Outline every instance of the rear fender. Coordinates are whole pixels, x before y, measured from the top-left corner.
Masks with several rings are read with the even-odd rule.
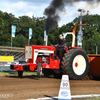
[[[70,49],[83,49],[80,47],[67,47],[66,52]]]

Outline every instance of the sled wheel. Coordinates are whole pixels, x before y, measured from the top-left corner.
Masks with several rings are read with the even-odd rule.
[[[92,79],[95,80],[100,80],[100,76],[92,76]]]

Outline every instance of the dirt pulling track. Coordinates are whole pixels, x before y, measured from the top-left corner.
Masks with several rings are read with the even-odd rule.
[[[40,79],[35,76],[37,75],[31,75],[27,76],[23,76],[23,78],[19,78],[16,76],[0,76],[0,96],[1,94],[5,95],[9,94],[9,98],[4,98],[6,99],[0,98],[0,100],[22,100],[31,99],[31,98],[35,99],[43,97],[49,97],[47,96],[55,97],[55,96],[57,97],[58,95],[61,79],[50,78],[46,78],[44,77],[40,78]],[[80,80],[78,81],[74,80],[70,80],[71,94],[73,95],[77,95],[94,94],[100,94],[100,81],[98,80],[99,81],[93,80]]]

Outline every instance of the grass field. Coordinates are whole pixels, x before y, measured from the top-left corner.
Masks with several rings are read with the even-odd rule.
[[[100,100],[100,98],[92,98],[90,99],[82,99],[85,100]]]
[[[0,75],[4,75],[13,74],[18,74],[18,72],[0,72]],[[23,72],[23,74],[37,74],[37,72]]]

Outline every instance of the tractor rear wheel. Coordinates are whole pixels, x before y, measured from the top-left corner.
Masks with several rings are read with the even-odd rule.
[[[18,71],[18,77],[20,77],[20,79],[23,75],[23,71]]]
[[[61,63],[61,67],[63,71],[63,73],[69,75],[69,78],[75,80],[81,80],[88,74],[89,70],[89,63],[87,55],[83,50],[79,49],[71,49],[65,53],[62,59]]]

